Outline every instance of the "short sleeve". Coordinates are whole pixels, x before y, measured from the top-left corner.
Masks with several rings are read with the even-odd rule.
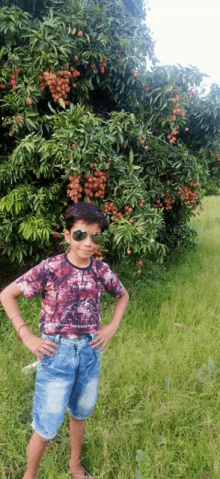
[[[46,260],[43,260],[43,261],[18,278],[16,281],[17,286],[19,287],[21,291],[28,299],[32,299],[35,296],[40,292],[42,292],[45,288],[47,282],[48,276],[48,269],[44,266],[46,266]]]
[[[102,263],[103,267],[103,271],[102,278],[104,287],[107,292],[115,299],[119,298],[121,295],[123,286],[121,282],[118,278],[117,275],[112,272],[110,268],[106,263]]]

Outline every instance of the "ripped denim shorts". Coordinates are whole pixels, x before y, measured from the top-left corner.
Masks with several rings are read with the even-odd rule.
[[[87,344],[95,338],[95,334],[93,333],[87,336],[83,336],[76,339],[67,339],[58,335],[47,335],[43,334],[41,338],[50,340],[59,344],[58,353],[51,357],[43,354],[44,362],[38,360],[35,391],[33,401],[33,420],[32,425],[33,429],[45,439],[53,439],[62,423],[67,409],[72,416],[79,420],[88,418],[91,414],[96,404],[101,352],[98,348],[93,348]]]

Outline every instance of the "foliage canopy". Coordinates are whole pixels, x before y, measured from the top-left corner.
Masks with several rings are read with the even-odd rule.
[[[2,121],[0,178],[2,193],[0,204],[0,242],[6,254],[14,261],[24,262],[30,255],[37,261],[54,250],[54,243],[58,244],[62,236],[62,216],[67,205],[79,200],[92,201],[98,204],[108,216],[110,226],[103,252],[110,260],[133,261],[136,265],[146,257],[156,257],[161,263],[171,247],[195,245],[194,234],[187,225],[193,211],[201,202],[200,184],[204,183],[207,172],[207,163],[200,161],[186,145],[186,113],[190,101],[197,101],[196,87],[201,83],[203,76],[195,67],[158,67],[154,52],[154,45],[149,28],[137,18],[131,15],[121,0],[90,0],[86,2],[69,0],[64,3],[53,1],[45,16],[33,19],[28,13],[15,6],[0,8],[0,30],[2,41],[0,56],[0,82]]]

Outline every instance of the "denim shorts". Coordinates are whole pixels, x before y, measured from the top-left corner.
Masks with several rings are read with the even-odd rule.
[[[93,348],[87,344],[95,338],[95,334],[93,333],[87,336],[83,336],[76,339],[67,339],[58,335],[48,335],[42,334],[42,338],[50,340],[59,344],[57,350],[59,352],[52,357],[43,354],[44,362],[38,360],[35,391],[33,401],[33,420],[32,425],[33,429],[45,439],[53,439],[56,435],[58,430],[64,419],[66,408],[74,418],[81,420],[90,416],[96,404],[101,352],[99,351],[99,347]]]

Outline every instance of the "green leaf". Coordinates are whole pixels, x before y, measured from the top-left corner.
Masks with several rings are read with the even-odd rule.
[[[142,477],[141,473],[137,470],[135,470],[135,479],[142,479]]]
[[[0,51],[0,60],[4,54],[5,51],[5,47],[3,46]]]
[[[168,391],[169,389],[169,379],[166,377],[163,382],[163,388]]]
[[[214,362],[210,356],[208,358],[208,373],[211,374],[215,374],[216,370],[216,367]]]
[[[55,114],[56,114],[56,112],[52,107],[50,102],[48,102],[48,106],[52,113]]]
[[[139,450],[138,448],[136,455],[136,459],[138,462],[142,462],[143,461],[145,456],[145,452],[143,450]]]
[[[58,442],[66,443],[70,443],[70,437],[65,437],[67,438],[62,438],[58,439]]]
[[[26,117],[25,120],[26,125],[28,126],[28,125],[32,127],[33,129],[37,129],[38,127],[38,123],[34,123],[30,118]]]
[[[65,109],[66,107],[64,102],[62,98],[59,98],[58,102],[61,107]]]
[[[130,149],[129,154],[129,160],[130,164],[132,164],[134,160],[134,154],[132,149]]]
[[[153,104],[155,104],[156,103],[158,99],[161,95],[161,91],[160,94],[159,92],[155,98],[154,97]]]

